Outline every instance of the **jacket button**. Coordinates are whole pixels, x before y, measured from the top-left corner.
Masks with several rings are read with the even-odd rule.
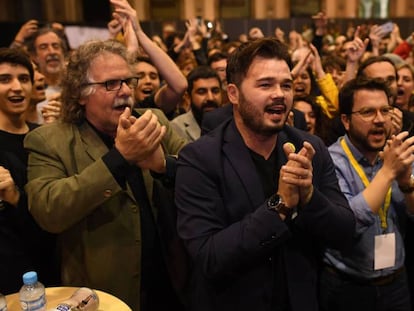
[[[105,198],[108,198],[112,196],[112,190],[108,189],[106,190],[105,190],[103,195],[104,195]]]

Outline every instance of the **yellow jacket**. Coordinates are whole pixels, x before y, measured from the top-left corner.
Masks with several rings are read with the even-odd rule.
[[[316,96],[316,103],[321,107],[322,111],[328,118],[332,119],[337,113],[339,109],[338,96],[339,91],[331,75],[328,72],[325,77],[316,81],[318,85],[322,95]]]

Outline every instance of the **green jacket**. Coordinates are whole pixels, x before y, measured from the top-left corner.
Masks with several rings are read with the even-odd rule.
[[[109,151],[107,147],[86,121],[79,125],[59,123],[42,126],[29,133],[25,140],[25,146],[29,151],[28,178],[27,191],[30,211],[36,220],[45,230],[59,234],[58,241],[61,252],[62,276],[63,284],[69,286],[86,286],[108,292],[123,300],[134,310],[139,310],[140,296],[140,271],[141,248],[140,209],[130,189],[123,190],[117,182],[101,158]],[[158,117],[160,123],[167,126],[167,132],[163,140],[163,146],[166,154],[176,154],[185,145],[185,141],[172,131],[165,116],[158,110],[154,110]],[[142,170],[148,196],[152,205],[153,178],[148,170]],[[137,109],[142,114],[145,109]]]

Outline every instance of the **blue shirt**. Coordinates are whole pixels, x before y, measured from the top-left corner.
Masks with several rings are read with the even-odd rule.
[[[394,180],[392,184],[392,193],[390,206],[387,215],[387,229],[382,229],[379,215],[372,212],[365,199],[362,193],[365,187],[361,179],[351,163],[340,143],[341,139],[345,140],[351,152],[365,173],[369,181],[373,179],[382,165],[382,160],[378,157],[373,166],[350,141],[347,134],[332,145],[328,149],[334,162],[339,185],[342,191],[347,199],[356,219],[356,224],[353,248],[345,254],[329,249],[325,252],[324,261],[346,274],[365,279],[369,279],[389,275],[404,265],[405,254],[403,240],[399,227],[399,222],[398,218],[404,217],[406,213],[405,202],[403,193],[399,190],[397,182]],[[374,270],[374,258],[375,236],[380,235],[386,233],[395,233],[396,245],[395,266],[386,269]]]

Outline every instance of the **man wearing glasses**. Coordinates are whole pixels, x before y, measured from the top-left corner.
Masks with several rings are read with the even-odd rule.
[[[404,264],[405,255],[402,235],[400,231],[399,217],[407,213],[410,218],[414,220],[414,179],[412,172],[414,145],[414,137],[408,137],[407,131],[392,135],[392,120],[393,110],[390,91],[384,81],[362,77],[349,81],[341,90],[339,96],[339,106],[342,122],[346,130],[346,135],[340,138],[329,149],[335,164],[339,185],[356,217],[356,228],[353,247],[349,251],[341,253],[333,250],[326,250],[324,258],[325,267],[321,279],[321,300],[322,310],[411,310],[411,306]]]
[[[165,155],[175,155],[185,143],[170,128],[167,120],[159,110],[131,109],[133,105],[133,90],[139,81],[133,74],[125,47],[117,41],[91,41],[82,45],[71,55],[62,85],[62,122],[38,128],[25,141],[25,146],[30,152],[28,183],[27,187],[30,209],[37,222],[46,230],[59,234],[62,264],[62,281],[65,286],[85,286],[106,291],[125,301],[134,310],[163,310],[174,305],[175,301],[161,251],[161,242],[157,226],[161,215],[153,195],[161,182],[167,185],[174,179],[174,159]]]

